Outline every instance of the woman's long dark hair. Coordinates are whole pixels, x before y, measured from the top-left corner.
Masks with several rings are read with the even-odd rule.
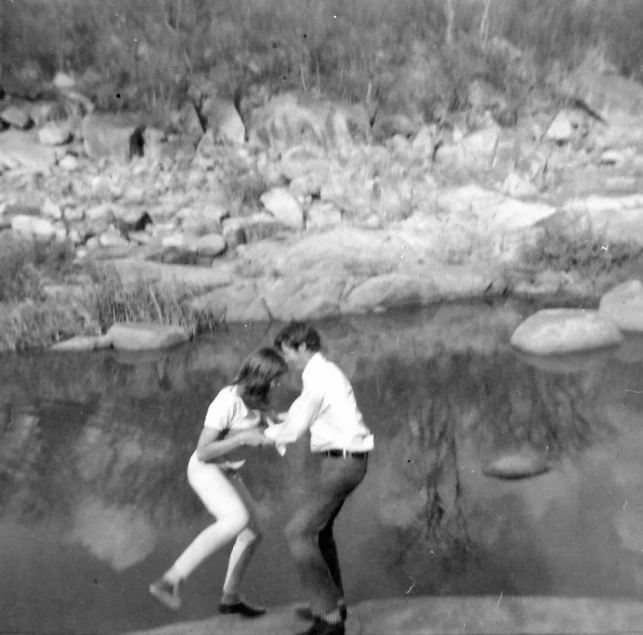
[[[288,369],[287,363],[275,348],[264,347],[250,354],[243,362],[233,381],[238,388],[239,394],[243,400],[249,402],[248,405],[256,407],[267,403],[272,381],[286,373]]]

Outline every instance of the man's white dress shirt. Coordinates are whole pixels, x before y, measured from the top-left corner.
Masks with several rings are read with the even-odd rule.
[[[351,384],[339,367],[325,358],[321,353],[317,352],[311,358],[302,372],[303,387],[301,395],[293,402],[283,423],[274,425],[265,430],[266,436],[280,445],[296,442],[310,427],[311,439],[311,452],[316,453],[337,449],[353,452],[370,452],[374,446],[374,436],[365,425],[360,411],[357,405]]]

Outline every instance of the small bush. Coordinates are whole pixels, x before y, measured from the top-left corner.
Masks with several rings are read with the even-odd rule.
[[[0,234],[0,302],[18,302],[29,298],[34,299],[40,297],[42,282],[45,275],[50,278],[61,279],[73,270],[74,251],[71,245],[58,243],[40,243],[29,240],[16,239],[9,233]]]
[[[624,243],[609,244],[595,236],[590,235],[573,238],[555,234],[547,234],[536,246],[525,249],[523,256],[523,261],[526,267],[536,271],[548,268],[555,271],[570,272],[579,272],[583,278],[595,279],[602,275],[611,274],[619,270],[640,268],[643,263],[643,250],[640,246]]]

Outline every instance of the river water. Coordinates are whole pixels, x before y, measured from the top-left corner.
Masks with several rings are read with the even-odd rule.
[[[517,355],[507,344],[512,330],[533,308],[516,304],[490,305],[450,305],[365,318],[344,318],[319,324],[328,357],[338,362],[353,382],[359,404],[377,439],[366,479],[349,500],[335,525],[349,603],[379,597],[422,595],[542,595],[640,598],[643,586],[643,341],[632,337],[619,348],[579,356],[542,360]],[[216,555],[194,574],[186,586],[184,606],[176,616],[155,603],[146,589],[210,520],[185,480],[185,464],[196,443],[210,399],[230,380],[242,358],[256,346],[270,343],[278,325],[233,326],[166,353],[119,355],[111,352],[3,357],[0,368],[0,625],[3,632],[87,634],[126,632],[214,614],[229,550]],[[264,518],[265,534],[244,586],[247,598],[269,606],[303,600],[282,532],[296,506],[306,472],[312,468],[305,437],[281,458],[273,449],[253,450],[243,471]],[[487,475],[492,461],[517,453],[545,462],[549,470],[535,477],[507,480]],[[276,392],[275,405],[285,408],[297,394],[300,379],[292,374]]]

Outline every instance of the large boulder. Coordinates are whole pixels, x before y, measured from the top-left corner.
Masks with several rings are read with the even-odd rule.
[[[37,133],[30,131],[26,132],[15,130],[9,130],[0,134],[0,168],[24,168],[33,172],[48,173],[55,164],[57,156],[55,148],[42,146],[38,140]]]
[[[307,94],[284,93],[275,96],[265,105],[254,110],[249,121],[249,141],[252,146],[263,147],[285,148],[302,143],[309,143],[327,148],[335,147],[344,148],[356,142],[370,138],[370,126],[367,113],[364,109],[356,105],[334,103],[324,99],[312,97]]]
[[[244,123],[232,100],[219,97],[210,97],[205,100],[201,110],[202,114],[206,121],[208,129],[212,130],[216,140],[236,144],[243,144],[245,140],[246,132]]]
[[[538,312],[528,318],[516,328],[510,340],[511,345],[524,352],[542,355],[560,354],[600,348],[620,344],[623,340],[623,335],[614,322],[597,311],[580,309],[545,309]]]
[[[390,308],[404,306],[420,306],[427,295],[427,287],[431,287],[431,283],[427,282],[416,276],[393,273],[376,276],[368,279],[355,288],[348,296],[346,302],[347,307],[351,313],[358,313],[383,310]]]
[[[193,103],[188,101],[181,109],[172,116],[172,121],[175,126],[180,129],[183,135],[196,147],[204,133],[203,125],[200,117]]]
[[[599,312],[609,318],[620,328],[625,331],[630,331],[643,332],[643,285],[640,280],[630,280],[621,284],[604,294],[599,305]]]
[[[263,194],[260,199],[265,208],[269,212],[279,221],[287,225],[296,229],[302,229],[304,224],[304,214],[299,204],[292,194],[286,188],[275,188]]]
[[[171,347],[190,340],[190,333],[180,326],[161,325],[150,323],[120,323],[114,325],[108,330],[106,337],[112,347],[118,350],[136,351],[162,349]]]
[[[95,159],[106,157],[125,162],[136,156],[143,156],[145,141],[144,137],[145,125],[140,118],[133,115],[115,115],[103,113],[91,113],[82,120],[81,129],[86,154]]]

